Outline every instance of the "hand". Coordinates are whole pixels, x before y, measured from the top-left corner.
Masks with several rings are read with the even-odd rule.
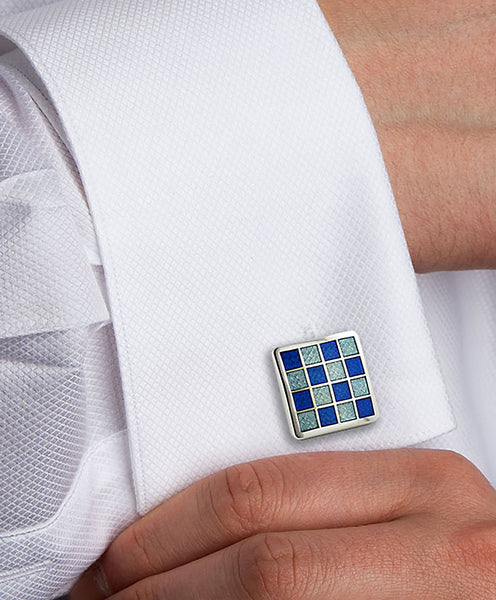
[[[496,3],[492,0],[461,0],[454,2],[443,0],[318,0],[362,91],[377,132],[413,262],[417,271],[496,267]]]
[[[470,462],[452,452],[409,449],[391,451],[314,453],[277,457],[234,466],[198,482],[168,500],[119,535],[100,560],[84,576],[71,595],[71,600],[94,600],[108,597],[95,588],[104,573],[114,600],[410,600],[493,600],[496,596],[496,492]]]

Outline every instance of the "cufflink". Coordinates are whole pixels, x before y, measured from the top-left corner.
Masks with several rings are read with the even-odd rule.
[[[354,428],[374,422],[379,417],[360,341],[356,332],[348,331],[322,339],[276,348],[273,353],[277,376],[291,432],[298,439],[314,437],[346,429]]]

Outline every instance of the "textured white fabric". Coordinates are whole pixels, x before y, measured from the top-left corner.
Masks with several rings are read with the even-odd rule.
[[[0,4],[0,17],[16,14],[21,12],[38,8],[41,6],[48,5],[59,0],[3,0]]]
[[[30,217],[27,235],[8,244],[0,262],[8,286],[25,290],[19,320],[11,300],[5,354],[10,364],[14,351],[32,356],[36,364],[18,374],[8,366],[3,447],[21,455],[26,476],[12,486],[3,515],[6,533],[0,537],[1,598],[55,598],[101,551],[119,528],[134,517],[134,501],[141,513],[186,484],[228,464],[269,455],[314,450],[387,448],[413,444],[459,449],[488,472],[475,406],[490,415],[495,408],[483,399],[494,397],[494,278],[492,274],[441,274],[419,278],[421,296],[413,273],[375,134],[359,91],[318,5],[312,0],[134,2],[130,0],[68,0],[2,20],[1,30],[24,51],[38,72],[38,78],[16,52],[4,55],[4,77],[28,90],[44,117],[33,109],[33,120],[47,119],[39,160],[55,149],[33,175],[6,178],[6,208],[18,194],[41,223]],[[273,347],[350,328],[360,332],[382,417],[375,425],[303,442],[290,438],[270,359]],[[22,404],[39,400],[43,418],[63,414],[60,426],[49,432],[55,445],[48,454],[41,426],[39,448],[18,435],[13,416],[20,387]],[[102,257],[124,393],[121,399],[119,372],[104,300],[105,291],[95,282]],[[75,167],[58,136],[69,146],[80,173],[99,239],[96,247]],[[475,317],[464,282],[469,281],[479,306]],[[66,386],[48,379],[51,364]],[[13,222],[20,223],[23,214],[14,202]],[[33,128],[24,143],[33,150]],[[52,476],[55,465],[62,474],[59,484]],[[38,372],[44,385],[30,384]],[[133,493],[127,455],[132,461]],[[32,497],[41,490],[49,500]],[[46,214],[53,204],[62,210]],[[12,458],[12,483],[17,460]]]
[[[444,448],[458,451],[474,462],[495,486],[496,482],[496,287],[496,273],[492,271],[436,273],[418,276],[419,286],[432,337],[452,407],[456,418],[457,428],[448,434],[435,439],[424,445],[433,448]]]
[[[54,98],[80,168],[99,237],[119,350],[139,511],[144,511],[194,477],[236,461],[274,453],[317,449],[389,447],[419,442],[449,430],[453,423],[422,312],[415,281],[376,139],[359,91],[317,5],[313,2],[147,3],[147,11],[134,18],[135,3],[113,2],[56,3],[43,12],[51,18],[25,17],[5,26],[29,54]],[[384,417],[374,426],[301,444],[289,438],[269,359],[273,346],[352,327],[360,332]],[[109,19],[118,23],[119,44],[108,35]],[[183,443],[184,437],[196,440],[194,449]]]
[[[103,275],[90,216],[72,158],[55,131],[56,119],[47,120],[27,90],[32,87],[22,73],[36,80],[18,50],[0,58],[0,466],[0,599],[55,598],[135,515],[135,503],[128,457],[127,439],[115,342],[105,301]],[[36,101],[50,111],[38,90]]]

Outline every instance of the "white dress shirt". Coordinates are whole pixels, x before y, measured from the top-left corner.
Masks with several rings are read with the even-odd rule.
[[[132,0],[57,2],[5,19],[1,29],[25,54],[6,43],[0,67],[2,245],[0,252],[2,291],[2,401],[0,415],[2,460],[1,485],[0,582],[1,598],[53,598],[61,593],[127,523],[185,485],[228,464],[275,454],[316,450],[392,448],[407,445],[452,448],[466,455],[490,476],[495,405],[495,282],[493,273],[439,274],[415,277],[373,127],[359,90],[317,4],[312,0],[229,2],[150,2],[138,20]],[[274,347],[353,328],[360,333],[382,415],[377,424],[300,443],[289,436],[269,354]]]
[[[106,304],[102,267],[91,219],[74,162],[57,131],[59,125],[44,96],[37,91],[37,102],[30,94],[34,72],[16,49],[0,59],[0,287],[1,291],[0,386],[0,598],[53,598],[68,587],[50,572],[63,572],[67,581],[96,555],[121,528],[135,518],[135,503],[132,491],[122,393],[113,332]],[[50,591],[40,590],[35,580],[41,576]],[[61,507],[65,507],[68,516],[60,518]]]

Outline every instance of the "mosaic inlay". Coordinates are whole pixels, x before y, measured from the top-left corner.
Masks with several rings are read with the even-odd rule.
[[[349,331],[320,340],[312,340],[275,349],[274,356],[281,390],[283,395],[292,433],[299,439],[321,435],[370,423],[379,418],[361,344],[357,334]]]

